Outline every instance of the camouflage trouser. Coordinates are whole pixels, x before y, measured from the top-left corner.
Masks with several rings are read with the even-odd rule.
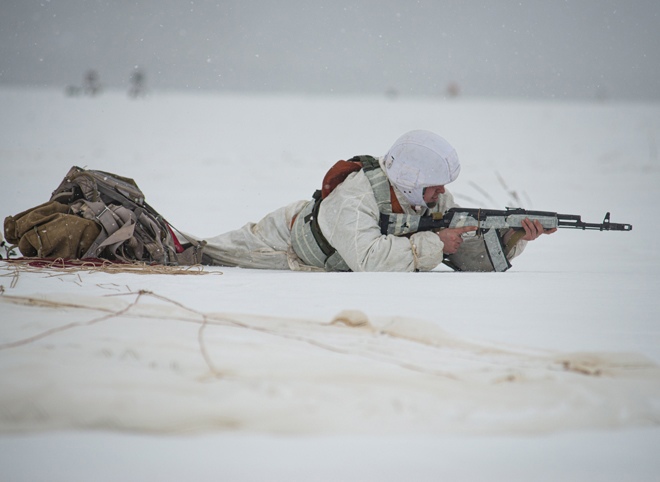
[[[238,229],[211,238],[205,239],[207,243],[204,249],[203,264],[261,269],[304,270],[310,269],[295,255],[291,246],[291,226],[293,221],[307,201],[298,201],[275,211],[267,215],[257,223],[249,223]]]

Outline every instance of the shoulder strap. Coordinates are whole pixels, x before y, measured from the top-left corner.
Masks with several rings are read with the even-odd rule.
[[[370,182],[373,191],[377,202],[380,213],[380,226],[382,234],[387,235],[403,236],[415,233],[419,230],[419,225],[421,216],[414,214],[405,214],[397,198],[393,188],[377,159],[370,156],[359,156],[364,172]]]
[[[379,211],[382,213],[389,214],[393,213],[393,198],[396,199],[390,183],[386,175],[380,166],[378,160],[370,156],[360,156],[359,158],[363,166],[363,171],[370,183],[378,205]],[[401,211],[401,207],[397,199],[396,203]]]

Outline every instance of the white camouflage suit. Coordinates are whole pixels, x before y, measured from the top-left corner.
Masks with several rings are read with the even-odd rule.
[[[383,235],[379,224],[380,212],[371,184],[362,170],[352,173],[321,202],[318,218],[318,224],[325,238],[343,259],[351,271],[431,271],[443,262],[444,246],[438,235],[431,231],[418,232],[408,236]],[[210,264],[251,268],[320,271],[324,269],[306,264],[292,248],[291,228],[296,217],[311,201],[299,201],[272,212],[256,223],[249,223],[239,229],[206,240],[205,261]],[[424,144],[424,162],[436,162],[427,150],[429,141],[442,144],[435,150],[445,155],[447,149],[454,150],[442,138],[426,131],[413,131],[401,137],[385,156],[379,159],[380,166],[386,172],[403,211],[408,214],[425,214],[431,212],[443,212],[456,206],[452,195],[447,191],[439,196],[438,204],[429,210],[420,198],[424,187],[449,183],[455,179],[460,169],[457,157],[449,162],[449,170],[420,182],[423,177],[416,171],[413,182],[406,182],[405,176],[410,174],[408,169],[396,171],[388,160],[393,152],[399,157],[410,150],[410,142],[422,138],[416,147]],[[461,269],[468,271],[493,271],[481,237],[466,238],[457,253],[451,256],[451,261]],[[511,259],[520,254],[527,242],[520,240],[506,256]],[[411,203],[411,198],[417,206],[424,205],[416,210]],[[402,139],[408,143],[401,152]]]

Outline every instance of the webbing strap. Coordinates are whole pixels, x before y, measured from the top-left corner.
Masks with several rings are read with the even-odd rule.
[[[390,184],[388,178],[380,167],[378,160],[370,156],[360,156],[359,159],[363,166],[363,171],[370,183],[372,189],[380,212],[387,214],[392,214],[393,212],[391,199]]]
[[[322,233],[318,224],[318,216],[322,199],[321,198],[321,190],[316,190],[313,196],[315,202],[312,211],[309,215],[304,218],[305,223],[309,223],[312,234],[320,249],[326,257],[330,257],[336,251],[330,244]]]
[[[415,214],[395,213],[392,204],[392,197],[394,194],[391,190],[391,185],[385,173],[382,169],[377,159],[370,156],[360,156],[359,160],[363,165],[363,171],[370,183],[380,212],[379,226],[383,235],[403,236],[415,233],[419,230],[421,216]]]
[[[103,228],[101,232],[94,242],[87,251],[83,257],[96,257],[106,246],[110,246],[113,255],[119,245],[133,237],[136,224],[135,218],[130,210],[121,206],[107,206],[100,202],[91,202],[82,200],[81,203],[81,210],[84,218],[93,219],[99,222]]]

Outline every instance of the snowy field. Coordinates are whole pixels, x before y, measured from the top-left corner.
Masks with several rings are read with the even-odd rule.
[[[309,198],[333,162],[359,154],[382,155],[400,134],[416,128],[434,130],[455,145],[463,165],[460,178],[449,188],[463,206],[498,208],[514,206],[582,215],[584,221],[600,222],[609,210],[613,221],[633,224],[632,233],[564,230],[531,243],[507,273],[454,273],[444,268],[428,273],[309,273],[210,268],[185,274],[148,274],[28,270],[0,261],[0,471],[2,480],[263,480],[276,481],[521,480],[660,480],[660,263],[658,209],[660,205],[660,105],[345,97],[261,96],[159,93],[135,101],[116,91],[94,98],[68,98],[60,91],[0,89],[0,214],[3,219],[47,200],[72,165],[108,171],[136,179],[150,203],[180,230],[207,237],[236,228],[294,200]]]

